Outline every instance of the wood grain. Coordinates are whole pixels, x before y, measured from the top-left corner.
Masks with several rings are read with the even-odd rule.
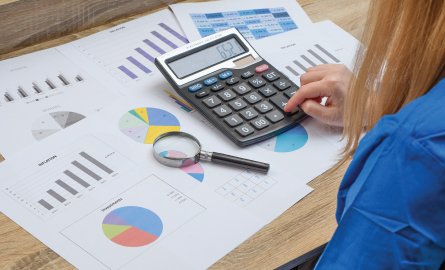
[[[340,180],[347,163],[338,171],[334,173],[327,172],[309,183],[315,190],[309,195],[289,209],[278,218],[266,226],[212,266],[213,269],[271,269],[299,256],[328,241],[336,227],[334,215],[336,206],[336,196]],[[5,216],[0,213],[0,269],[74,269],[71,265],[48,248]],[[299,2],[314,22],[327,19],[331,20],[356,37],[360,38],[366,17],[367,7],[370,0],[301,0]],[[65,43],[78,38],[85,36],[139,16],[137,15],[78,33],[13,52],[0,57],[2,59]]]
[[[124,1],[118,0],[97,0],[93,1],[83,0],[23,0],[21,1],[1,1],[0,4],[0,43],[0,54],[35,44],[69,34],[74,33],[121,18],[131,15],[139,14],[177,1],[174,0],[128,0]]]

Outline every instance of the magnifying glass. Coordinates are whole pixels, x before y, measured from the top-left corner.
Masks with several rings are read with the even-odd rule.
[[[258,171],[258,172],[267,173],[269,169],[269,164],[242,158],[215,152],[203,151],[199,140],[193,136],[187,133],[174,131],[165,133],[156,138],[153,144],[153,154],[157,161],[167,166],[179,168],[180,167],[186,167],[197,163],[202,160],[224,165],[241,168]]]

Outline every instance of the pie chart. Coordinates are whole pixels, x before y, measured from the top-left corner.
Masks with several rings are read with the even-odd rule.
[[[266,141],[259,144],[259,146],[265,149],[275,152],[283,153],[290,152],[297,150],[303,147],[307,143],[308,139],[308,133],[302,125],[298,124],[296,126],[289,130],[271,139]]]
[[[102,229],[106,237],[113,242],[121,246],[130,247],[138,247],[145,246],[157,240],[163,232],[163,224],[159,216],[150,210],[142,207],[134,206],[125,206],[112,211],[104,219],[102,225]]]
[[[75,112],[65,111],[59,111],[46,114],[39,118],[33,123],[31,131],[33,136],[36,140],[41,140],[53,134],[74,124],[85,118],[85,116]]]
[[[177,118],[172,114],[164,110],[156,108],[136,108],[125,113],[121,118],[119,122],[119,129],[130,138],[139,143],[148,144],[152,144],[155,139],[160,135],[167,132],[180,130],[180,124]]]
[[[192,177],[196,180],[200,182],[203,182],[204,178],[204,172],[203,168],[200,163],[196,163],[185,167],[179,168],[184,172],[188,174],[188,175]],[[171,157],[176,158],[174,157],[181,158],[187,156],[182,152],[175,150],[168,150],[170,151],[166,151],[159,153],[164,157]]]

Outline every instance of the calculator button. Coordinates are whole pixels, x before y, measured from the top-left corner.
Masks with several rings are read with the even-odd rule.
[[[272,71],[268,72],[264,74],[263,73],[263,77],[269,82],[272,82],[280,78],[280,77],[277,71]]]
[[[203,100],[203,102],[207,107],[211,108],[215,107],[220,104],[221,104],[221,100],[217,97],[216,96],[213,96],[209,97]]]
[[[251,120],[251,124],[258,130],[260,130],[265,128],[270,125],[269,124],[269,123],[265,118],[261,117],[256,119],[252,121]]]
[[[283,111],[284,111],[284,107],[286,106],[289,99],[280,94],[281,95],[277,95],[271,98],[270,101],[272,103],[276,106]]]
[[[217,76],[222,80],[224,80],[231,77],[233,75],[232,71],[225,71],[221,73]]]
[[[201,90],[203,86],[201,83],[195,83],[197,84],[190,85],[188,88],[189,92],[195,92]]]
[[[249,71],[244,72],[243,74],[242,72],[241,78],[246,79],[247,79],[253,76],[254,74],[253,72],[249,70]]]
[[[211,85],[211,89],[214,93],[215,92],[222,90],[224,87],[223,83],[219,82],[217,83],[212,86]]]
[[[233,77],[229,78],[227,81],[226,79],[226,84],[229,85],[233,85],[239,82],[240,79],[237,77]]]
[[[254,129],[250,126],[245,124],[235,129],[238,134],[244,137],[245,137],[253,133],[254,131]]]
[[[203,90],[201,90],[196,93],[195,96],[199,98],[202,98],[208,95],[209,94],[209,90],[207,89]]]
[[[241,117],[235,114],[224,118],[224,120],[230,127],[234,127],[239,125],[243,123],[243,121]]]
[[[286,89],[290,87],[291,85],[289,81],[284,79],[281,79],[281,80],[274,82],[274,86],[278,89],[281,90],[281,91]]]
[[[250,104],[254,104],[262,100],[262,98],[258,93],[254,92],[249,94],[245,96],[244,95],[244,99]]]
[[[246,120],[250,120],[258,116],[258,114],[253,108],[249,108],[247,109],[246,109],[240,112],[240,115]]]
[[[264,87],[259,90],[259,91],[263,96],[268,97],[269,97],[277,93],[277,91],[273,88],[270,86],[268,85]]]
[[[219,93],[218,95],[221,99],[225,101],[229,101],[235,98],[236,96],[236,94],[231,90],[229,89]]]
[[[261,73],[269,69],[269,66],[267,64],[263,64],[261,65],[256,67],[255,70],[257,73]]]
[[[214,109],[213,112],[219,116],[219,117],[223,117],[229,115],[232,111],[228,106],[224,105],[223,105],[221,106],[220,106]]]
[[[276,110],[273,111],[265,115],[267,119],[273,123],[275,123],[281,121],[283,118],[284,120],[284,115],[280,112]]]
[[[255,77],[249,80],[249,84],[253,86],[255,88],[259,88],[265,85],[266,84],[265,80],[260,77]]]
[[[249,92],[250,90],[251,92],[251,88],[247,85],[248,84],[242,83],[238,85],[233,87],[233,90],[239,94],[240,95],[244,95],[244,94]]]
[[[274,108],[269,102],[265,101],[264,101],[260,103],[259,102],[256,106],[255,104],[255,107],[259,112],[264,114],[265,113],[270,111]]]
[[[297,89],[292,88],[290,89],[289,89],[283,92],[285,96],[288,96],[286,97],[290,98],[296,93]]]
[[[215,77],[209,77],[211,78],[206,78],[208,79],[204,80],[204,84],[207,86],[209,86],[214,84],[219,80]]]
[[[239,98],[235,100],[234,100],[230,102],[229,101],[229,106],[236,111],[238,111],[245,108],[247,105],[247,103],[241,99]]]

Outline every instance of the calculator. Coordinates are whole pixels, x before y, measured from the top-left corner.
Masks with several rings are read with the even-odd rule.
[[[179,95],[187,101],[225,135],[229,137],[233,142],[242,147],[259,142],[277,135],[293,127],[307,116],[298,108],[290,113],[285,113],[283,109],[292,95],[300,88],[260,56],[240,33],[237,29],[231,28],[190,43],[157,57],[155,63],[158,68]]]

